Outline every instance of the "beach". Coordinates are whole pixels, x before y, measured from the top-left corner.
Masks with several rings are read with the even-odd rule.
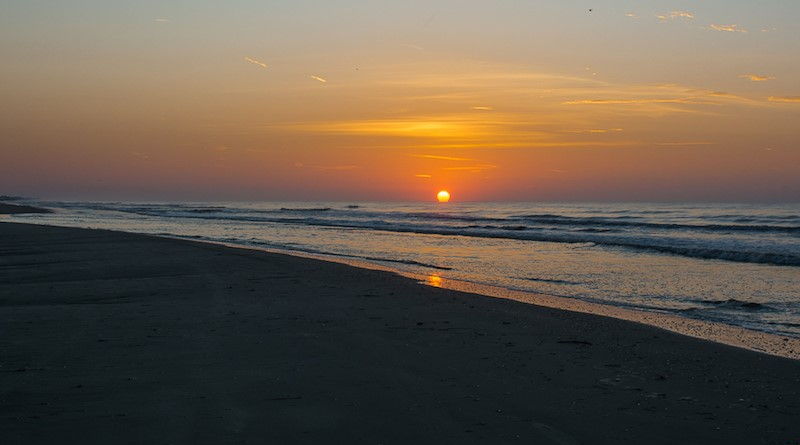
[[[0,223],[0,423],[0,442],[14,444],[80,443],[85,444],[357,443],[718,444],[792,444],[800,440],[800,362],[679,335],[639,323],[425,286],[391,273],[260,251],[119,232],[5,223]]]

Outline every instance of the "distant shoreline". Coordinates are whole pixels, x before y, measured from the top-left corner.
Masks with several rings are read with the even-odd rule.
[[[53,213],[53,211],[49,209],[42,208],[24,205],[12,204],[0,202],[0,214],[42,214]]]

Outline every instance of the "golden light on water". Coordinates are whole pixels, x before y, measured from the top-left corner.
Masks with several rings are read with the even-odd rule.
[[[439,192],[438,191],[437,198],[438,202],[443,203],[445,203],[449,201],[451,197],[449,192],[444,190],[443,190]]]
[[[441,287],[442,285],[442,279],[440,276],[436,275],[431,275],[427,277],[426,284],[427,284],[434,287]]]

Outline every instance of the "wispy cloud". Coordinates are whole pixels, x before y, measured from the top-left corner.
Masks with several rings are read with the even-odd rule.
[[[628,128],[621,129],[625,117],[662,117],[675,114],[714,115],[730,107],[766,107],[770,104],[763,98],[758,100],[724,92],[696,89],[674,84],[622,84],[578,77],[519,71],[505,66],[480,67],[432,63],[424,69],[409,70],[403,66],[381,67],[384,71],[373,83],[358,85],[359,92],[384,102],[387,112],[369,117],[346,110],[321,114],[310,120],[276,122],[261,124],[273,130],[366,138],[373,147],[390,148],[413,148],[415,153],[438,155],[465,155],[464,149],[488,149],[554,147],[618,147],[642,144]],[[349,98],[351,86],[344,84],[337,93]],[[480,109],[489,105],[497,108],[491,111]],[[483,161],[460,161],[474,165]],[[436,77],[423,73],[437,72]],[[520,96],[529,99],[519,103]]]
[[[420,178],[427,179],[432,178],[432,175],[428,174],[416,174],[415,177]]]
[[[448,171],[462,171],[466,172],[479,173],[487,170],[496,169],[498,165],[491,164],[485,163],[487,164],[480,164],[467,166],[449,167],[443,168],[443,170]]]
[[[562,102],[563,105],[593,105],[597,106],[610,105],[644,106],[649,105],[657,106],[662,105],[684,105],[688,106],[703,105],[746,104],[757,105],[757,101],[725,92],[682,88],[677,85],[658,85],[633,87],[621,90],[617,94],[622,97],[613,97],[585,99],[575,99]],[[682,111],[686,111],[690,109],[683,106]]]
[[[311,75],[310,78],[318,81],[322,83],[326,83],[329,82],[325,79],[317,76]]]
[[[413,154],[409,156],[422,158],[442,160],[453,161],[467,161],[471,162],[476,160],[475,159],[467,158],[455,157],[441,156],[437,155],[417,154]]]
[[[660,146],[692,146],[713,145],[717,145],[717,143],[708,141],[683,141],[679,142],[665,142],[655,143],[655,145]]]
[[[687,11],[676,11],[669,12],[669,14],[657,15],[658,19],[663,21],[679,19],[689,20],[694,19],[695,15]]]
[[[771,96],[767,99],[771,102],[797,103],[800,103],[800,96]]]
[[[630,12],[628,13],[626,13],[625,16],[631,18],[639,18],[639,17],[636,13]]]
[[[316,165],[311,167],[316,170],[325,171],[345,171],[352,170],[360,168],[359,166],[355,165]]]
[[[591,129],[573,130],[565,131],[568,133],[590,133],[588,134],[597,133],[610,133],[621,132],[624,130],[621,128],[613,128],[609,129]]]
[[[408,43],[402,43],[401,46],[419,51],[424,51],[424,48],[420,46]]]
[[[767,76],[752,74],[745,74],[738,77],[743,78],[745,78],[751,80],[749,81],[758,82],[762,82],[772,80],[776,78],[772,76]]]
[[[492,107],[482,106],[475,106],[471,107],[472,110],[481,111],[492,111],[493,109]]]
[[[648,104],[671,103],[678,103],[680,104],[693,103],[693,98],[651,98],[649,99],[594,99],[576,100],[561,102],[565,105],[633,105]]]
[[[246,61],[259,66],[263,68],[268,68],[268,65],[265,63],[249,57],[245,56],[244,59]]]
[[[170,22],[170,20],[166,18],[156,18],[155,21],[159,23],[166,23]]]
[[[740,28],[736,24],[724,25],[716,24],[712,24],[706,29],[715,30],[713,31],[734,32],[745,33],[749,32],[746,29]]]

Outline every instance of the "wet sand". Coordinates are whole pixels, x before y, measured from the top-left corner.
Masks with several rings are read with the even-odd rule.
[[[0,223],[0,442],[16,444],[80,443],[85,444],[371,443],[702,444],[795,444],[800,437],[800,362],[696,339],[637,323],[424,286],[390,273],[354,268],[347,265],[208,244],[105,231]]]

